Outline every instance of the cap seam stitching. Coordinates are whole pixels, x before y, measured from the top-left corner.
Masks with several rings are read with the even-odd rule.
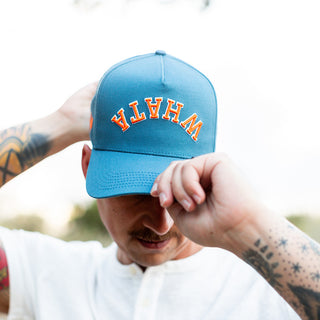
[[[170,153],[165,153],[161,154],[157,153],[145,153],[133,151],[124,151],[113,149],[103,149],[94,147],[94,150],[99,151],[103,151],[103,152],[107,151],[123,153],[136,154],[142,155],[157,156],[169,157],[183,159],[189,159],[193,156],[185,154],[181,155],[178,156]]]

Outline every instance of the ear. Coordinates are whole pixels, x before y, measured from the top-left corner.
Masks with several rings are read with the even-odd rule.
[[[90,161],[91,153],[92,151],[89,146],[85,144],[83,147],[82,152],[82,158],[81,162],[82,166],[82,170],[84,175],[84,177],[86,177],[89,163]]]

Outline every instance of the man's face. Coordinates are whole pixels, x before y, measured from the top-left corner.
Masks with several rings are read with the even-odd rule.
[[[199,251],[201,247],[183,236],[174,224],[172,219],[168,212],[160,206],[159,200],[148,195],[131,195],[129,196],[124,196],[97,200],[98,208],[102,221],[119,248],[117,255],[120,262],[124,264],[129,264],[134,262],[143,267],[153,266],[158,265],[167,261],[185,258]]]

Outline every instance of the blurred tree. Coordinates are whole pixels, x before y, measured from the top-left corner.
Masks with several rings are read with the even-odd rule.
[[[84,206],[76,205],[73,210],[72,216],[69,222],[67,232],[60,237],[67,241],[75,240],[79,240],[86,241],[95,240],[99,241],[106,246],[110,244],[112,240],[106,229],[102,223],[98,211],[96,201],[92,201],[88,206]]]
[[[211,1],[212,0],[204,0],[204,7],[208,7],[210,5]]]
[[[86,206],[75,205],[72,215],[65,232],[61,235],[55,235],[63,240],[70,241],[74,240],[87,241],[93,240],[100,241],[105,247],[113,241],[102,223],[98,211],[96,201],[92,201]],[[29,215],[18,215],[12,218],[0,221],[0,225],[1,225],[10,229],[23,229],[23,230],[40,232],[46,234],[51,234],[46,227],[45,221],[38,215],[34,214]],[[315,240],[320,242],[320,217],[311,216],[303,213],[295,214],[287,216],[288,220]]]
[[[315,217],[302,213],[300,214],[296,214],[288,216],[287,219],[296,226],[307,234],[312,238],[317,241],[320,242],[320,217]]]
[[[12,218],[3,220],[1,221],[1,225],[4,227],[11,229],[22,229],[28,231],[35,231],[43,233],[46,233],[46,230],[44,220],[39,216],[35,214],[30,214],[28,215],[18,215]]]
[[[96,7],[106,1],[109,1],[107,0],[73,0],[74,5],[79,6],[83,5],[89,9],[92,9]],[[212,1],[213,0],[194,0],[192,1],[197,1],[202,3],[203,8],[205,8],[209,7]],[[161,3],[161,2],[165,2],[163,1],[165,0],[155,0]],[[170,2],[173,2],[177,0],[171,0]],[[131,0],[126,0],[129,1],[133,1]],[[168,1],[164,1],[166,2],[168,2]]]

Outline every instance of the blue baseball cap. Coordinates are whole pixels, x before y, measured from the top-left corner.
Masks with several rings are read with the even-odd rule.
[[[149,194],[155,179],[173,161],[191,158],[203,154],[213,152],[215,148],[217,113],[217,105],[215,92],[211,83],[206,76],[188,64],[159,50],[154,53],[134,57],[123,61],[110,68],[101,79],[91,105],[90,136],[93,147],[86,178],[87,193],[94,198],[104,198],[132,194]]]

